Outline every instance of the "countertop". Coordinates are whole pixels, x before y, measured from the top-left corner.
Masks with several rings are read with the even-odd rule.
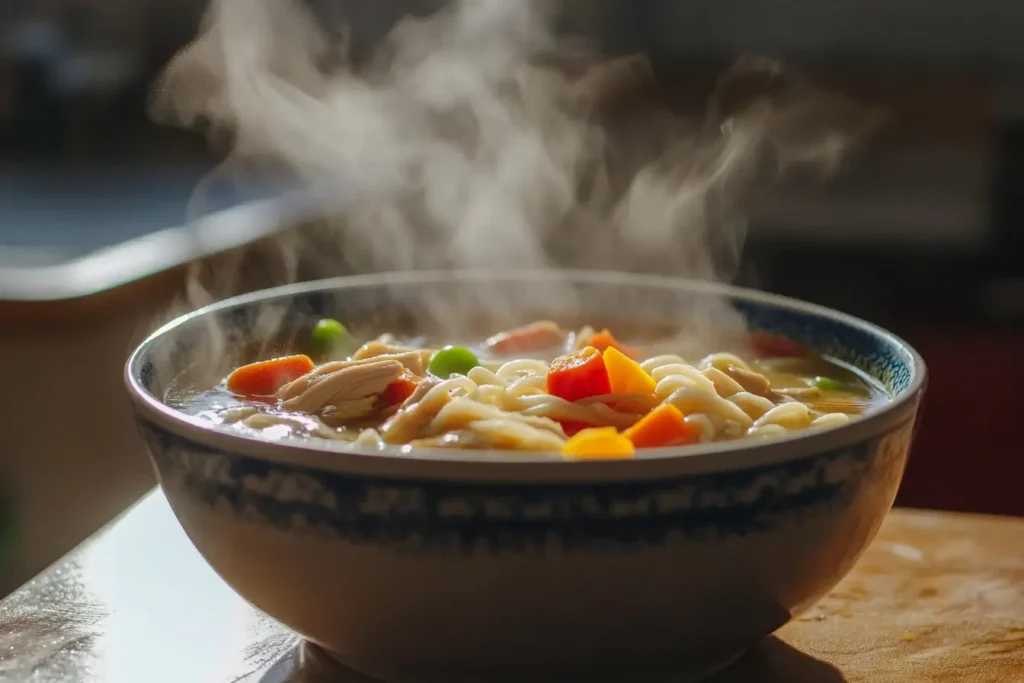
[[[0,603],[0,680],[45,683],[303,683],[366,681],[336,665],[239,599],[200,558],[176,522],[163,494],[156,491],[47,571]],[[1024,520],[897,509],[891,513],[876,540],[848,577],[823,601],[752,651],[733,668],[711,679],[710,683],[1006,683],[1024,682]]]

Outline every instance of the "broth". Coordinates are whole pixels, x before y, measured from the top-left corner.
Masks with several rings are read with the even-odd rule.
[[[855,369],[784,339],[756,337],[745,351],[711,353],[692,363],[673,351],[682,346],[677,339],[657,343],[621,342],[606,330],[569,331],[543,320],[484,339],[443,346],[431,339],[385,335],[360,345],[337,321],[322,321],[306,335],[317,364],[306,354],[263,361],[237,369],[215,387],[199,390],[180,388],[168,392],[167,404],[208,423],[266,439],[328,440],[350,444],[353,449],[383,449],[387,447],[521,450],[576,459],[628,458],[647,448],[678,447],[710,442],[780,437],[796,430],[834,428],[889,399],[881,386]]]

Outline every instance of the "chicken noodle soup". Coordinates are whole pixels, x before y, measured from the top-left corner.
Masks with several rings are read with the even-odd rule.
[[[472,344],[431,347],[422,340],[400,340],[388,334],[359,345],[339,321],[322,320],[309,332],[309,348],[321,363],[304,354],[280,357],[237,368],[216,387],[208,391],[172,393],[170,404],[206,421],[265,438],[327,439],[348,442],[361,450],[393,446],[534,451],[581,459],[632,457],[640,449],[681,446],[727,440],[773,438],[798,430],[838,427],[885,397],[881,389],[857,372],[785,339],[755,335],[752,355],[720,352],[693,361],[652,345],[622,343],[608,330],[566,331],[553,322],[539,321]]]

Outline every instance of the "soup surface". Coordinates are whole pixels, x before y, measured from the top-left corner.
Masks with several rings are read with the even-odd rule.
[[[210,423],[267,439],[324,439],[345,442],[360,450],[396,447],[521,450],[570,459],[629,458],[644,449],[730,440],[772,438],[797,430],[831,428],[888,399],[881,388],[859,372],[783,338],[753,335],[748,353],[717,352],[692,361],[672,352],[671,344],[626,344],[607,330],[566,331],[554,322],[540,321],[464,345],[430,345],[427,340],[387,335],[360,344],[337,320],[321,320],[308,334],[307,355],[284,356],[237,368],[214,388],[201,391],[171,390],[167,404]]]

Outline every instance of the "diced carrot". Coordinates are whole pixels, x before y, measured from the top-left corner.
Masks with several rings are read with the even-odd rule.
[[[699,433],[695,428],[685,422],[685,416],[677,407],[671,404],[662,404],[650,412],[634,425],[625,431],[624,435],[631,441],[636,448],[652,448],[685,445],[695,443],[699,440]]]
[[[267,396],[273,394],[284,385],[306,374],[316,368],[313,362],[307,355],[295,355],[262,361],[239,367],[229,375],[226,381],[227,388],[235,394],[250,396]]]
[[[562,426],[563,430],[567,437],[571,437],[584,430],[592,427],[593,425],[582,421],[565,419],[555,419]]]
[[[750,335],[751,344],[757,356],[765,358],[800,357],[806,355],[807,351],[803,345],[795,341],[785,337],[762,332],[755,332]]]
[[[581,431],[566,442],[563,447],[562,454],[568,457],[583,460],[608,460],[632,458],[635,454],[635,448],[632,442],[612,427],[586,429]]]
[[[652,394],[656,387],[656,381],[640,365],[613,346],[608,346],[603,353],[603,358],[608,374],[610,382],[610,393],[617,394]]]
[[[585,345],[594,347],[603,352],[609,348],[614,348],[630,358],[634,358],[638,357],[638,353],[626,345],[618,341],[606,327],[600,331],[593,334],[587,339],[582,341]]]
[[[377,402],[379,407],[390,407],[402,404],[414,393],[421,380],[420,378],[407,371],[397,379],[391,382],[384,390]]]
[[[546,386],[548,393],[570,401],[576,401],[584,398],[611,393],[608,373],[601,353],[593,347],[587,347],[555,359],[550,365],[546,380]]]
[[[485,342],[484,346],[491,351],[502,354],[533,351],[562,345],[565,340],[565,334],[557,324],[547,321],[540,321],[494,335]]]

